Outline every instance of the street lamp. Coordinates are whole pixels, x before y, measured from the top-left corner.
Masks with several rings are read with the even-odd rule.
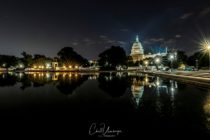
[[[24,67],[23,64],[19,64],[19,68],[23,68]]]
[[[160,58],[156,58],[155,61],[156,64],[159,64],[160,62]]]
[[[196,59],[196,69],[198,72],[198,59]]]
[[[156,58],[155,61],[157,69],[158,71],[158,65],[160,62],[160,58]]]
[[[169,58],[171,62],[171,73],[172,71],[172,62],[174,59],[174,55],[172,53],[169,57]]]
[[[147,60],[145,62],[144,60],[144,63],[146,67],[146,70],[149,63]]]
[[[46,68],[50,68],[50,64],[48,63],[46,63]]]

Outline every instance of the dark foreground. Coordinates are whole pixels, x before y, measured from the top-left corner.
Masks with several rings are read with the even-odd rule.
[[[180,83],[175,81],[147,75],[132,73],[97,73],[93,74],[69,73],[31,73],[27,75],[23,74],[11,74],[0,74],[0,110],[1,136],[5,135],[8,137],[25,138],[29,139],[34,138],[52,138],[61,139],[65,137],[67,139],[85,137],[89,138],[114,137],[114,139],[126,137],[128,138],[135,137],[139,139],[157,138],[162,138],[167,139],[199,136],[201,139],[210,135],[210,89],[196,86],[184,83]]]

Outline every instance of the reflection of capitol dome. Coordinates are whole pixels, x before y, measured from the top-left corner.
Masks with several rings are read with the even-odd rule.
[[[135,42],[134,42],[131,50],[131,54],[130,54],[134,62],[142,60],[144,55],[144,51],[142,45],[139,41],[139,39],[137,35]]]
[[[141,85],[141,82],[139,82],[136,80],[134,80],[132,87],[131,85],[131,90],[133,97],[134,100],[137,106],[139,105],[140,101],[140,100],[142,97],[144,90],[144,86]]]

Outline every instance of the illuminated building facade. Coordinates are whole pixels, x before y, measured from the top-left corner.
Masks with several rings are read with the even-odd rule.
[[[140,61],[147,58],[155,58],[157,56],[166,56],[168,52],[167,53],[167,48],[165,48],[165,51],[160,53],[161,52],[157,53],[151,54],[152,53],[144,54],[144,50],[142,45],[140,41],[139,40],[138,36],[136,36],[135,42],[133,44],[131,49],[131,53],[130,56],[131,56],[134,63],[138,61]]]
[[[138,36],[136,36],[136,39],[132,46],[130,57],[131,56],[133,60],[133,62],[137,62],[138,61],[143,60],[144,56],[144,52],[141,42],[139,40]]]

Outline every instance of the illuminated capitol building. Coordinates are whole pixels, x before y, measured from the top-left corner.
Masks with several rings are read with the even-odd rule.
[[[153,58],[157,56],[166,56],[167,54],[167,49],[166,47],[165,52],[161,53],[160,52],[155,54],[150,54],[152,53],[146,54],[144,54],[144,50],[142,45],[140,41],[139,40],[138,36],[136,36],[136,39],[132,46],[131,51],[130,57],[131,56],[133,60],[133,62],[135,62],[140,61],[146,58]]]

